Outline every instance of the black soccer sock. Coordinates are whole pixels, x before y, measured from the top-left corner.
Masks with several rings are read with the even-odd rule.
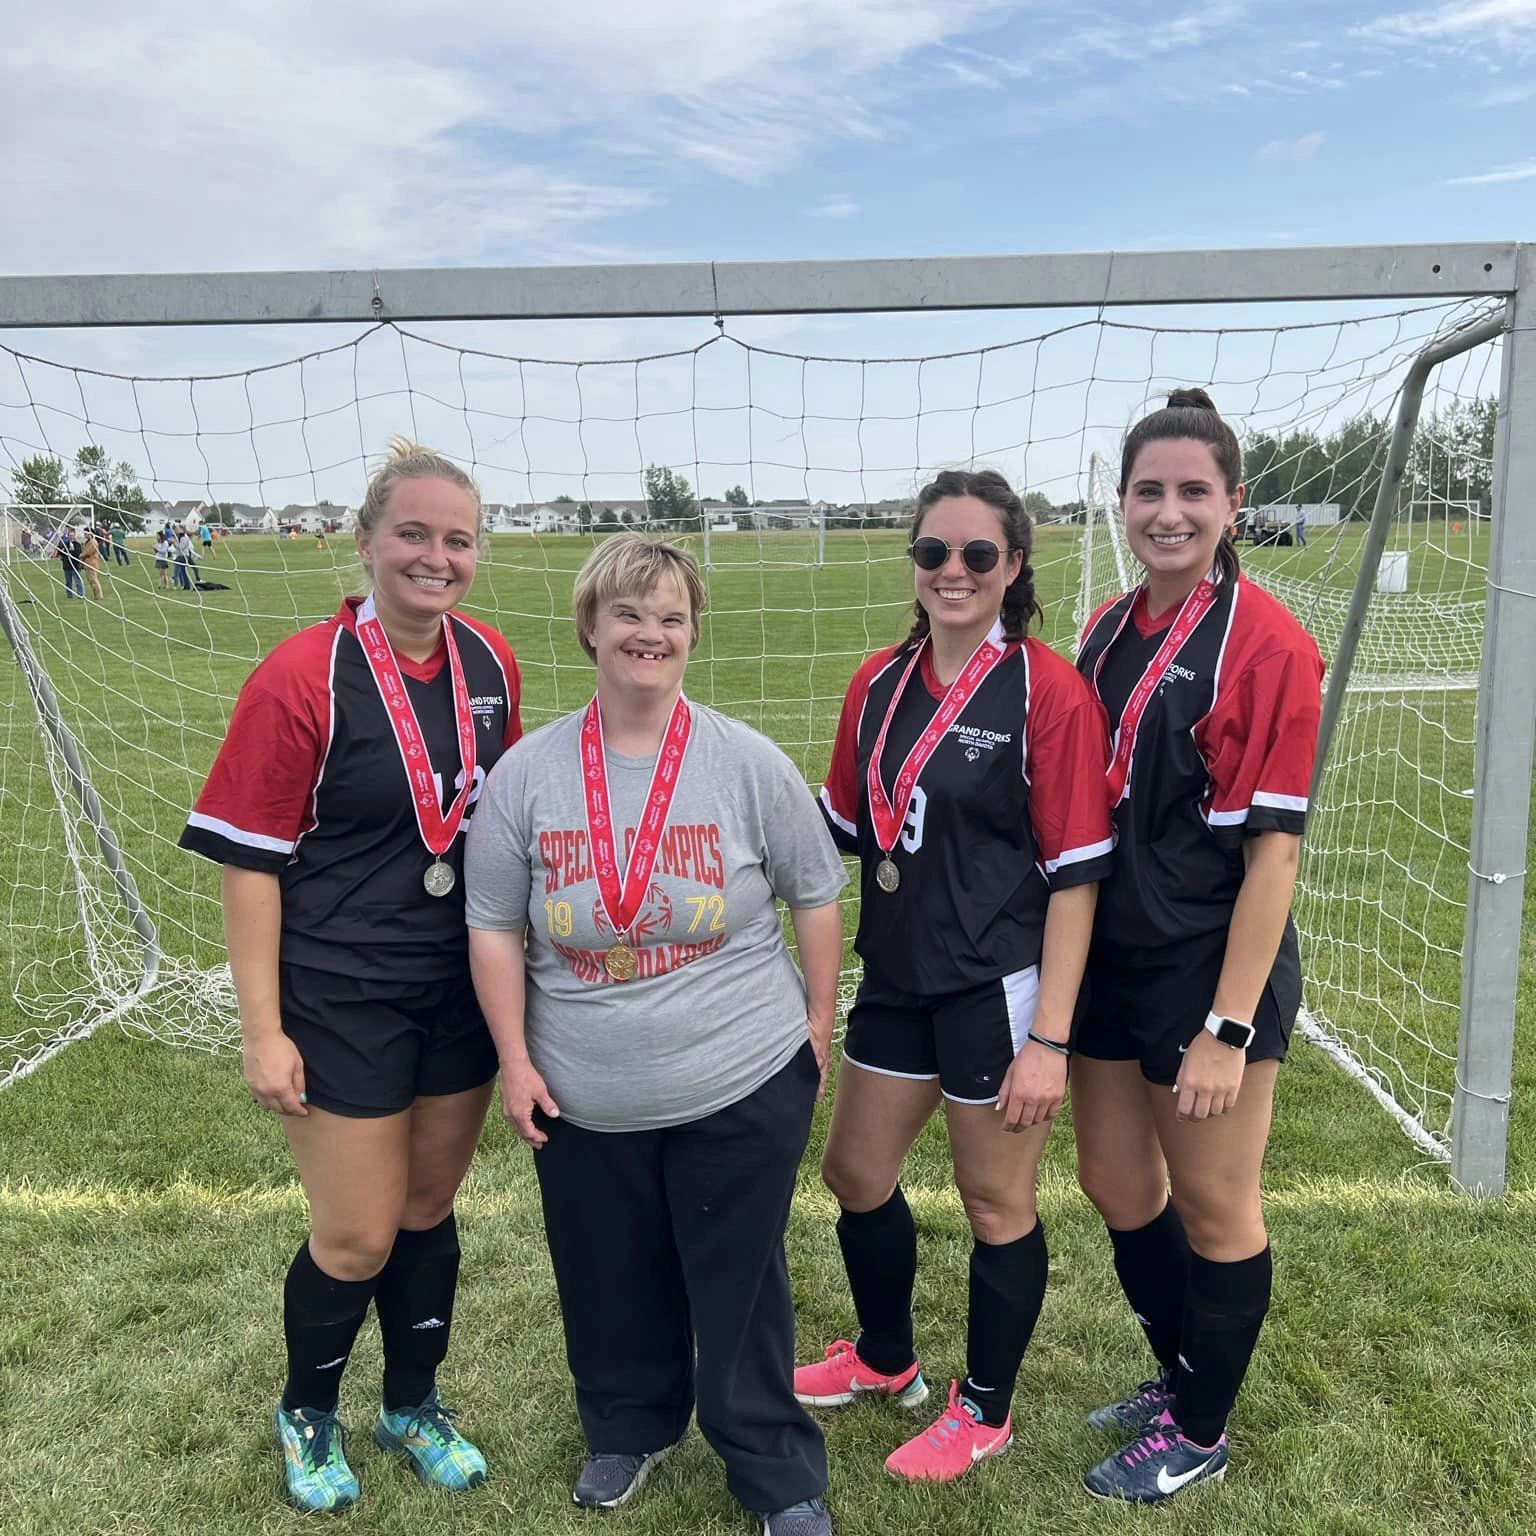
[[[1191,1251],[1174,1414],[1183,1434],[1198,1446],[1214,1446],[1221,1436],[1245,1375],[1269,1306],[1272,1280],[1271,1251],[1269,1247],[1247,1260],[1219,1264]]]
[[[1144,1226],[1133,1230],[1108,1229],[1113,1249],[1116,1272],[1127,1299],[1165,1376],[1171,1381],[1177,1367],[1190,1253],[1183,1226],[1171,1199],[1158,1216]]]
[[[885,1203],[869,1212],[842,1211],[836,1229],[861,1330],[855,1346],[863,1362],[884,1374],[897,1374],[911,1365],[915,1357],[911,1305],[916,1273],[916,1227],[899,1184]]]
[[[385,1268],[380,1272],[376,1303],[382,1335],[384,1359],[383,1405],[391,1411],[418,1406],[433,1391],[437,1369],[447,1354],[461,1254],[454,1213],[450,1213],[441,1223],[427,1230],[400,1230]]]
[[[337,1407],[341,1376],[377,1285],[377,1276],[363,1281],[338,1280],[322,1271],[312,1258],[307,1240],[292,1262],[284,1284],[284,1330],[288,1356],[288,1379],[281,1399],[284,1409],[308,1408],[329,1412]]]
[[[967,1377],[959,1390],[980,1408],[984,1423],[1000,1427],[1008,1418],[1018,1370],[1040,1314],[1047,1283],[1048,1251],[1042,1222],[1038,1219],[1029,1233],[1007,1244],[989,1244],[975,1239],[970,1259]]]

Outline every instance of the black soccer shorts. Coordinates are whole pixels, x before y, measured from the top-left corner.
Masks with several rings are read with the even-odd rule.
[[[388,1116],[408,1108],[417,1097],[453,1094],[490,1082],[498,1070],[497,1053],[468,976],[414,983],[351,977],[286,963],[280,966],[280,1002],[283,1030],[296,1044],[304,1061],[307,1103],[332,1113],[359,1118]]]
[[[937,1080],[945,1098],[961,1104],[995,1104],[1005,1073],[1024,1041],[1034,1015],[1038,994],[1038,967],[1032,967],[953,993],[922,996],[884,985],[866,969],[849,1016],[843,1048],[843,1061],[881,1075],[918,1080]]]
[[[1212,1006],[1225,954],[1227,929],[1151,949],[1119,947],[1096,942],[1090,953],[1073,1045],[1077,1055],[1099,1061],[1138,1061],[1145,1080],[1171,1088],[1176,1083],[1185,1048],[1196,1039]],[[1252,1022],[1256,1033],[1246,1052],[1247,1061],[1284,1060],[1300,1001],[1300,976],[1293,935],[1288,932]]]

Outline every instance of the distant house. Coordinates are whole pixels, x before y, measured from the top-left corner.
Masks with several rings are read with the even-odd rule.
[[[289,504],[277,512],[278,523],[284,528],[295,527],[307,533],[315,534],[340,531],[350,528],[355,520],[355,512],[350,507],[324,501],[318,504]]]
[[[825,516],[834,509],[826,502],[807,503],[803,501],[788,501],[755,506],[749,509],[741,509],[742,513],[750,516],[751,527],[760,530],[781,530],[815,528],[820,527]]]

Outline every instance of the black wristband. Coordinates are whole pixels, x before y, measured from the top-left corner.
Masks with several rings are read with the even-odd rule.
[[[1037,1034],[1032,1027],[1027,1030],[1026,1039],[1035,1042],[1064,1057],[1068,1057],[1072,1054],[1070,1044],[1052,1040]]]

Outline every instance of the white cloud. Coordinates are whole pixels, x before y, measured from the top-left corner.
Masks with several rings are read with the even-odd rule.
[[[832,219],[845,219],[855,215],[861,211],[861,204],[843,195],[833,194],[823,198],[808,210],[813,217]]]
[[[1278,162],[1296,162],[1312,159],[1325,141],[1325,134],[1318,129],[1293,138],[1277,138],[1266,142],[1256,152],[1256,158],[1261,161]]]
[[[1487,172],[1451,178],[1444,184],[1451,186],[1476,185],[1488,185],[1536,178],[1536,159],[1496,168]]]
[[[0,123],[26,124],[26,153],[0,158],[0,195],[7,210],[4,265],[15,271],[159,270],[568,259],[574,249],[633,246],[612,236],[613,223],[664,201],[688,175],[754,181],[788,170],[828,140],[880,137],[898,114],[877,110],[883,73],[1017,0],[645,0],[568,0],[563,6],[487,8],[466,0],[442,0],[425,30],[418,4],[375,0],[363,28],[352,5],[253,0],[210,10],[189,0],[148,0],[127,9],[98,0],[63,0],[9,20],[0,67]]]
[[[1536,27],[1536,0],[1453,0],[1448,4],[1394,14],[1363,24],[1355,29],[1358,35],[1405,41],[1418,40],[1457,39],[1476,33]]]

